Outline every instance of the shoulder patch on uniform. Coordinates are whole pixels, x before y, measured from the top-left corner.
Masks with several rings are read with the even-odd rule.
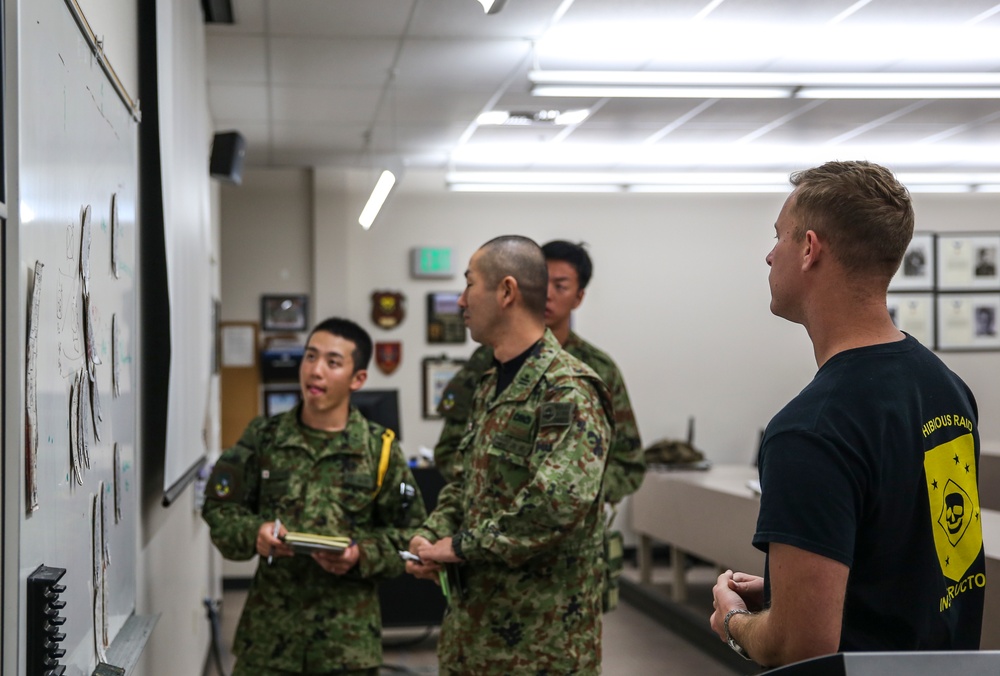
[[[539,423],[540,427],[553,426],[566,426],[570,425],[573,419],[574,411],[574,404],[570,402],[549,402],[541,405],[539,409]]]
[[[242,467],[224,462],[217,462],[210,476],[206,497],[222,501],[239,500],[243,499]]]

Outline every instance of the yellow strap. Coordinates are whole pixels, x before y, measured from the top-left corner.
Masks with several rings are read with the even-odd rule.
[[[395,433],[390,429],[386,429],[382,436],[383,443],[379,465],[377,479],[377,485],[374,494],[377,495],[380,490],[386,473],[388,469],[390,457],[391,445],[395,437]]]

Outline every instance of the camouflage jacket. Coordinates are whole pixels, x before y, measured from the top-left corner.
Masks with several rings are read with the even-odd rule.
[[[603,505],[602,482],[613,425],[610,395],[594,371],[564,351],[548,329],[507,388],[495,398],[496,370],[489,369],[478,385],[473,403],[476,414],[458,447],[462,465],[456,480],[446,485],[439,494],[437,507],[418,532],[432,541],[452,535],[455,551],[466,561],[460,568],[464,583],[461,601],[452,601],[442,625],[439,655],[443,673],[505,674],[522,673],[599,673],[600,657],[601,594],[603,587]]]
[[[348,536],[360,546],[359,563],[342,577],[325,572],[310,556],[276,557],[271,565],[261,558],[235,635],[234,650],[241,664],[296,673],[371,668],[381,664],[381,619],[375,580],[400,574],[404,567],[397,550],[406,548],[411,530],[424,519],[426,512],[417,485],[397,443],[392,441],[389,465],[380,490],[375,494],[384,428],[367,420],[352,407],[346,428],[340,432],[322,432],[301,426],[296,409],[271,418],[259,417],[252,421],[235,447],[229,449],[217,460],[207,486],[203,517],[210,527],[212,540],[226,559],[244,560],[253,557],[259,525],[278,518],[289,531]],[[402,503],[399,487],[404,482],[417,491],[408,506]]]
[[[617,366],[607,354],[571,332],[563,349],[593,369],[610,390],[613,404],[615,426],[613,442],[610,449],[604,489],[606,502],[616,503],[639,488],[643,480],[646,468],[640,436],[623,377]],[[446,480],[452,481],[461,462],[456,456],[459,443],[464,435],[471,414],[472,398],[480,378],[493,364],[493,354],[491,348],[481,345],[445,389],[438,410],[444,419],[442,431],[434,450],[435,463]]]

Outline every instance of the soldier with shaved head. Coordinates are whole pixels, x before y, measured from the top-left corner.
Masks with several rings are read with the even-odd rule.
[[[566,352],[544,322],[548,276],[545,258],[539,245],[525,237],[505,236],[488,241],[471,258],[459,304],[473,340],[492,347],[496,363],[481,377],[474,395],[471,421],[458,449],[461,460],[455,479],[442,490],[436,508],[409,544],[422,563],[407,562],[408,572],[434,580],[442,566],[450,567],[455,581],[438,643],[440,674],[599,674],[601,661],[601,597],[604,583],[603,524],[603,479],[613,428],[611,394],[593,370]]]

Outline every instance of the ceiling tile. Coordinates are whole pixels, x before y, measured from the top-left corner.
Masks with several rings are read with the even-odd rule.
[[[266,39],[260,36],[222,35],[209,35],[206,39],[207,78],[209,83],[251,84],[267,82],[267,68]]]
[[[213,119],[227,119],[254,122],[265,123],[269,120],[267,99],[268,95],[268,89],[264,84],[250,85],[209,84],[208,95],[210,108]]]
[[[300,0],[268,0],[269,10],[268,19],[271,30],[275,36],[335,36],[357,38],[393,38],[403,31],[415,0]]]
[[[295,86],[295,87],[273,87],[272,109],[275,123],[302,122],[334,122],[339,125],[348,124],[369,124],[375,111],[381,93],[381,89],[341,88],[322,88]]]
[[[365,40],[353,38],[334,38],[328,39],[279,37],[271,41],[271,64],[273,83],[285,85],[303,85],[363,87],[381,87],[387,79],[396,47],[396,41],[388,38]]]
[[[481,5],[475,0],[421,0],[414,15],[410,35],[419,38],[456,38],[461,39],[478,38],[514,38],[527,39],[539,37],[549,24],[562,0],[512,0],[497,14],[485,15]]]
[[[445,40],[422,39],[405,41],[398,67],[397,83],[400,89],[429,87],[438,90],[495,92],[518,64],[527,58],[530,53],[531,45],[527,40],[492,39],[488,40]]]

